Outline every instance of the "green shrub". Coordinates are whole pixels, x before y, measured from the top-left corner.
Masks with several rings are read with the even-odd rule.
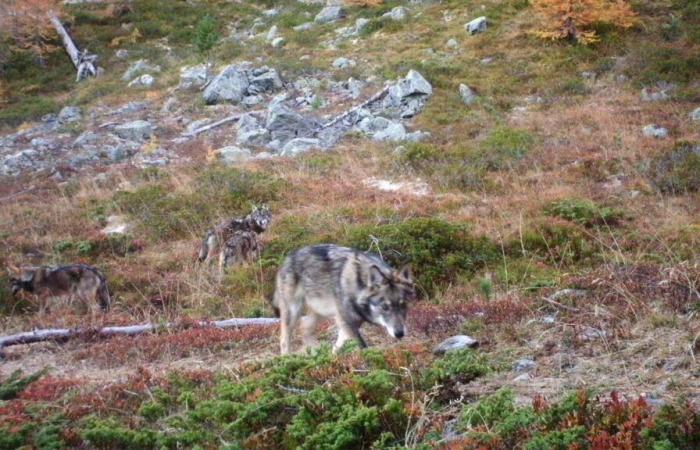
[[[536,255],[553,264],[557,265],[563,263],[570,264],[580,262],[592,258],[596,252],[596,246],[589,234],[580,226],[560,221],[550,220],[548,221],[540,221],[528,226],[523,230],[522,235],[510,242],[506,245],[507,253],[516,257]]]
[[[0,381],[0,400],[9,400],[15,398],[26,389],[27,386],[36,381],[47,373],[47,369],[42,370],[25,377],[22,375],[22,371],[18,369],[10,374],[6,379]]]
[[[482,160],[481,162],[488,170],[499,170],[510,167],[516,162],[525,157],[531,149],[534,143],[534,139],[532,135],[525,131],[501,126],[494,129],[485,140],[482,144],[480,155]]]
[[[443,357],[436,360],[426,372],[424,381],[426,386],[431,386],[437,383],[442,383],[449,380],[463,383],[467,383],[489,373],[493,370],[488,363],[486,356],[470,349],[447,352]]]
[[[211,15],[205,15],[198,23],[193,41],[194,44],[200,53],[204,53],[210,50],[216,44],[220,37],[217,31],[217,22]]]
[[[621,211],[608,207],[600,207],[592,201],[582,199],[573,198],[556,201],[546,206],[544,210],[548,215],[565,219],[579,224],[588,227],[599,225],[615,225],[619,222],[623,215]]]
[[[452,223],[436,218],[416,218],[401,223],[375,226],[360,226],[350,231],[347,243],[350,247],[365,250],[380,251],[382,256],[394,267],[398,267],[404,263],[410,263],[414,271],[414,276],[418,284],[426,293],[431,294],[437,285],[452,280],[459,273],[474,273],[498,257],[499,252],[496,246],[486,238],[473,236],[465,225]]]
[[[671,150],[653,159],[650,166],[650,175],[654,183],[660,191],[671,194],[682,194],[688,192],[694,192],[700,190],[700,145],[687,142],[681,142]]]

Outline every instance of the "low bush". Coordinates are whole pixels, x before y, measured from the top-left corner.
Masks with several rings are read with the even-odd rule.
[[[401,223],[373,226],[360,226],[350,231],[347,244],[352,247],[364,250],[379,251],[385,259],[396,268],[409,261],[412,266],[417,283],[429,296],[437,285],[453,280],[456,275],[462,273],[474,273],[499,256],[498,248],[486,238],[473,236],[465,225],[452,223],[436,218],[416,218]]]
[[[649,169],[649,175],[656,186],[662,192],[676,195],[700,190],[700,145],[688,142],[681,142],[669,151],[658,156],[652,160]]]
[[[599,225],[607,225],[612,226],[618,224],[623,215],[621,211],[610,207],[601,207],[592,201],[588,200],[573,198],[553,202],[546,206],[544,210],[546,214],[571,221],[587,227],[591,227]]]

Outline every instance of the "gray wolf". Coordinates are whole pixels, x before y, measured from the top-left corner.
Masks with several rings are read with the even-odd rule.
[[[302,339],[305,347],[316,345],[314,334],[316,323],[322,318],[333,318],[338,328],[338,336],[333,348],[334,353],[348,340],[356,339],[363,348],[366,344],[359,331],[362,324],[368,322],[385,328],[389,335],[399,339],[407,333],[405,324],[408,302],[415,297],[415,288],[410,268],[406,265],[396,271],[375,255],[340,246],[326,244],[304,247],[297,250],[286,258],[278,272],[272,305],[280,314],[280,348],[283,355],[291,351],[291,333],[301,319]]]
[[[220,251],[219,264],[219,270],[223,272],[223,268],[242,264],[259,259],[262,249],[262,244],[256,232],[239,230],[234,232],[232,236],[226,241]]]
[[[224,245],[230,240],[239,232],[251,232],[257,234],[264,232],[269,226],[272,218],[270,210],[267,206],[253,207],[252,212],[242,219],[231,219],[224,221],[208,232],[202,241],[198,257],[200,262],[211,261],[214,259],[215,255],[219,254],[220,268],[222,260],[249,260],[248,255],[240,255],[236,259],[229,256],[227,259],[223,254],[226,247],[231,248],[235,247]],[[239,235],[239,242],[242,235]]]
[[[110,310],[111,298],[105,278],[99,270],[91,266],[78,264],[55,267],[42,266],[38,267],[23,267],[18,278],[11,278],[11,286],[12,294],[16,295],[23,290],[33,294],[40,298],[47,299],[52,298],[67,297],[71,300],[80,299],[90,311],[96,304],[104,311]]]

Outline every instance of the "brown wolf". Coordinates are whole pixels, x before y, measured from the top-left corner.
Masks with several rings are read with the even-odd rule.
[[[301,318],[304,346],[315,345],[314,329],[320,318],[333,318],[338,328],[338,336],[333,348],[336,352],[348,339],[357,339],[362,347],[367,346],[359,331],[362,324],[367,322],[384,327],[390,336],[400,339],[406,334],[405,322],[408,302],[415,297],[415,289],[410,268],[405,266],[398,270],[392,268],[375,255],[333,245],[317,245],[302,248],[289,255],[277,273],[276,288],[272,302],[273,307],[280,312],[280,345],[282,355],[291,351],[291,333]]]
[[[21,291],[29,292],[45,300],[60,297],[68,297],[71,301],[76,298],[83,302],[88,309],[92,310],[96,304],[104,311],[110,310],[111,298],[105,278],[99,270],[91,266],[77,264],[57,267],[50,267],[46,266],[22,268],[19,278],[11,278],[11,287],[13,295],[17,295]]]

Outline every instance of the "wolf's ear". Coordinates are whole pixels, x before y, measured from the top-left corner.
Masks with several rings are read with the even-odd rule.
[[[412,270],[409,264],[405,264],[397,271],[398,277],[403,280],[410,282],[412,282],[413,277],[412,272]]]
[[[378,286],[384,283],[387,279],[384,273],[376,265],[372,265],[369,269],[369,282],[370,286]]]

